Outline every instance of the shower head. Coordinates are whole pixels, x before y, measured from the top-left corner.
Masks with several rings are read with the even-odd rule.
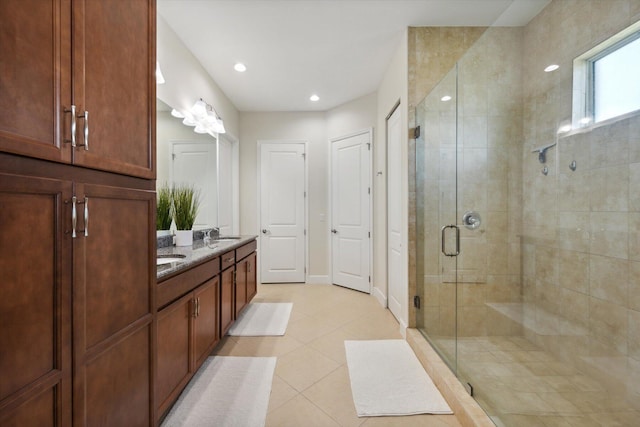
[[[538,147],[531,151],[534,153],[538,153],[538,159],[540,163],[544,164],[546,161],[546,151],[550,148],[556,145],[555,141],[554,143],[544,146]]]

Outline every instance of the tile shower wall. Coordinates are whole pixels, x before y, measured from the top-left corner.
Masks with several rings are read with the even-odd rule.
[[[524,28],[523,63],[524,88],[522,171],[522,285],[523,293],[522,318],[525,336],[532,342],[607,384],[630,402],[640,403],[640,115],[585,132],[563,137],[557,135],[557,128],[572,116],[572,59],[640,19],[640,0],[555,0]],[[549,149],[547,158],[548,176],[541,173],[542,167],[532,149],[556,142],[556,146]],[[543,69],[552,62],[561,65],[557,71],[544,74]],[[575,159],[578,168],[573,172],[568,166]]]

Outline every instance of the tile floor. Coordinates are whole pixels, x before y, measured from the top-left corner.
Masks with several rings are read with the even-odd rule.
[[[266,426],[312,427],[317,426],[451,427],[460,425],[455,415],[424,415],[400,417],[380,417],[358,418],[353,404],[343,341],[354,339],[400,339],[399,326],[395,318],[372,297],[363,293],[329,285],[267,284],[258,286],[258,294],[252,302],[293,302],[293,308],[286,334],[282,337],[225,337],[215,351],[216,355],[243,356],[278,356],[268,411]]]
[[[523,337],[469,337],[459,339],[458,346],[459,368],[461,377],[474,385],[475,397],[498,427],[552,427],[556,426],[579,427],[640,427],[640,412],[626,401],[623,394],[616,396],[597,381],[581,372],[572,364],[560,361]],[[454,341],[450,339],[435,339],[436,343],[447,354],[453,354]]]

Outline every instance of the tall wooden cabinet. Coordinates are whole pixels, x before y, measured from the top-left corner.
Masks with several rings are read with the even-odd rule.
[[[28,156],[151,179],[155,178],[155,148],[150,139],[154,125],[155,82],[152,78],[155,67],[155,0],[110,1],[106,0],[3,0],[0,4],[0,48],[4,60],[0,62],[0,73],[3,77],[0,95],[0,150]]]
[[[155,0],[110,1],[106,0],[1,0],[0,5],[0,111],[0,272],[0,293],[0,426],[62,426],[109,425],[150,426],[154,421],[155,265]]]

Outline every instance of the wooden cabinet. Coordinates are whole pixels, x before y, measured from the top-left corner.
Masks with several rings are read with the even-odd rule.
[[[220,278],[221,282],[220,301],[220,336],[223,337],[235,320],[235,311],[234,307],[235,299],[235,271],[233,267],[230,267],[222,272]]]
[[[155,0],[131,0],[115,2],[106,0],[87,1],[81,0],[3,0],[0,4],[0,48],[4,60],[0,62],[0,74],[4,77],[0,96],[0,150],[17,154],[151,179],[155,178],[155,78]]]
[[[235,308],[236,318],[248,304],[257,292],[255,264],[256,266],[256,254],[254,252],[237,263],[236,268],[236,282],[235,289],[236,293],[235,302]]]
[[[76,236],[73,240],[73,346],[74,372],[74,420],[76,425],[149,425],[152,415],[150,411],[152,365],[152,324],[155,307],[155,273],[154,262],[155,246],[153,217],[155,202],[155,192],[89,183],[74,183],[76,222]],[[73,198],[69,209],[74,210]]]
[[[71,238],[64,231],[63,222],[55,220],[65,216],[68,211],[64,201],[71,197],[72,184],[68,181],[0,174],[0,223],[3,227],[0,242],[0,269],[2,273],[0,307],[0,425],[12,426],[71,425]]]
[[[191,293],[158,312],[157,321],[157,379],[156,383],[157,415],[159,416],[167,410],[191,378],[192,371],[190,345],[191,341],[192,315],[193,311],[192,306],[193,298]]]
[[[155,0],[110,1],[106,0],[1,0],[0,5],[0,159],[0,270],[3,275],[0,303],[0,426],[54,425],[59,426],[111,425],[148,426],[154,424],[155,318],[155,75]]]
[[[215,275],[199,285],[191,281],[196,275],[192,274],[179,275],[168,281],[171,286],[192,289],[187,294],[158,311],[157,325],[157,370],[156,393],[157,422],[171,406],[187,383],[210,354],[220,338],[219,331],[219,286],[220,280],[217,274],[219,270],[219,258],[197,267],[195,273],[208,271],[217,264]]]
[[[152,395],[152,339],[155,280],[153,228],[154,191],[119,185],[134,179],[89,171],[79,175],[74,168],[0,153],[0,170],[8,173],[0,174],[0,223],[4,224],[0,244],[0,270],[5,275],[2,284],[0,344],[0,425],[72,425],[82,426],[95,424],[149,426],[152,413],[149,403]]]

